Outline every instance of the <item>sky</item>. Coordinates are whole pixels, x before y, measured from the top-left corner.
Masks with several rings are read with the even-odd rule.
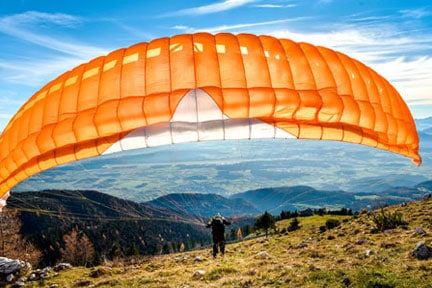
[[[345,53],[365,63],[391,81],[408,104],[415,118],[424,118],[432,115],[432,3],[428,1],[316,0],[230,0],[208,1],[134,1],[130,0],[114,1],[65,0],[61,1],[11,0],[1,0],[0,5],[0,131],[4,128],[10,119],[24,102],[43,85],[62,73],[97,56],[105,54],[115,49],[132,45],[139,42],[146,42],[156,38],[200,31],[265,34],[329,47]]]

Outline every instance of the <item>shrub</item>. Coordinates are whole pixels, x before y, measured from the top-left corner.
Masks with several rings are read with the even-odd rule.
[[[300,229],[299,221],[296,216],[295,218],[292,219],[287,229],[290,232]]]
[[[376,227],[379,231],[383,231],[389,229],[393,229],[399,226],[406,225],[407,223],[403,220],[403,216],[402,213],[398,212],[386,212],[382,207],[379,213],[374,213],[372,214],[374,225],[375,223]]]
[[[325,224],[326,229],[328,230],[338,227],[340,225],[340,221],[336,219],[331,219],[333,218],[329,219],[328,219]]]

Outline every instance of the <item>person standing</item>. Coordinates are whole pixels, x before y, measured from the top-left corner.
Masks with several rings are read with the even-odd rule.
[[[212,230],[213,246],[213,256],[215,259],[217,255],[219,251],[219,249],[223,256],[225,252],[225,226],[227,225],[231,225],[231,222],[227,221],[220,213],[217,213],[216,215],[211,218],[206,226],[207,228],[211,228]]]

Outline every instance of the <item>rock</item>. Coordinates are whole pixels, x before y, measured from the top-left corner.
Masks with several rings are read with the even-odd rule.
[[[67,270],[72,268],[72,265],[68,263],[58,263],[58,264],[54,266],[53,270],[57,272],[60,271]]]
[[[10,274],[16,275],[20,275],[24,274],[28,271],[31,270],[31,264],[27,262],[19,260],[11,259],[4,257],[0,257],[0,277],[2,278],[6,277]]]
[[[12,274],[10,274],[6,276],[6,281],[8,282],[12,282],[14,279],[14,275]]]
[[[414,235],[422,236],[423,237],[427,235],[427,233],[424,229],[420,227],[416,227],[414,230]]]
[[[265,251],[260,251],[262,252],[258,252],[256,255],[256,258],[262,259],[266,259],[270,258],[270,257],[269,253]]]
[[[372,250],[368,249],[365,251],[365,256],[369,257],[370,256],[376,253]]]
[[[38,274],[34,273],[31,273],[28,278],[28,281],[35,281],[39,280]]]
[[[366,238],[361,238],[357,240],[356,243],[358,245],[362,245],[367,243],[368,241],[368,239]]]
[[[308,245],[306,240],[303,241],[297,245],[297,248],[306,248]]]
[[[44,280],[50,277],[49,276],[47,273],[42,273],[38,276],[40,276],[40,279]]]
[[[201,256],[196,256],[194,260],[194,262],[203,262],[204,260],[205,259]]]
[[[312,264],[310,264],[308,268],[309,268],[310,271],[317,271],[321,270],[321,269]]]
[[[257,273],[258,272],[254,269],[249,269],[246,273],[247,275],[252,276],[256,275]]]
[[[75,287],[85,287],[90,285],[93,283],[90,280],[80,279],[75,282]]]
[[[380,245],[381,247],[387,249],[396,247],[397,245],[396,243],[386,242],[382,242]]]
[[[178,256],[173,259],[177,262],[183,262],[187,260],[189,258],[186,256]]]
[[[425,243],[426,242],[419,242],[411,253],[411,257],[412,256],[417,259],[421,260],[425,260],[431,258],[432,258],[432,248],[428,247]]]
[[[240,287],[243,288],[249,288],[253,287],[252,284],[252,280],[247,280],[245,281],[240,283]]]
[[[346,276],[344,276],[341,282],[342,282],[342,284],[346,287],[350,287],[351,283],[351,280]]]
[[[196,270],[193,274],[193,278],[198,279],[202,279],[205,275],[205,271],[203,270]]]
[[[25,287],[25,283],[21,281],[19,281],[15,282],[12,286],[11,284],[11,288],[18,288]]]
[[[52,271],[52,268],[49,266],[46,267],[41,270],[42,273],[46,273],[47,274]]]

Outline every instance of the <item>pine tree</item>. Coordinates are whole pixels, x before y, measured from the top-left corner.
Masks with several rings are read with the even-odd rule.
[[[108,256],[111,260],[115,260],[121,257],[123,253],[122,252],[119,242],[115,241],[112,246],[108,254]]]
[[[268,230],[275,227],[275,220],[273,216],[269,213],[266,210],[265,213],[260,216],[256,219],[255,226],[258,229],[264,229],[266,237],[268,237]]]

